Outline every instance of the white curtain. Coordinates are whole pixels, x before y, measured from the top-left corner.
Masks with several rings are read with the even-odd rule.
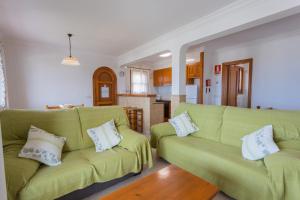
[[[136,94],[144,94],[148,93],[149,89],[149,71],[147,70],[131,69],[131,93]]]
[[[4,58],[3,49],[0,43],[0,109],[1,109],[5,108],[7,104],[6,101],[7,97],[6,96],[6,82],[5,77],[4,62]]]

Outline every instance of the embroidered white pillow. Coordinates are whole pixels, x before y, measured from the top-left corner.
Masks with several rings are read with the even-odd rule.
[[[28,134],[27,142],[26,143],[19,154],[19,157],[27,158],[31,159],[36,160],[49,166],[56,166],[60,164],[61,164],[61,155],[63,147],[64,143],[65,145],[66,138],[62,137],[59,137],[53,134],[47,132],[34,126],[31,126],[29,131]]]
[[[192,121],[188,113],[185,110],[185,112],[171,119],[169,119],[169,122],[175,129],[177,136],[182,137],[184,137],[199,130],[199,129]]]
[[[275,142],[273,140],[273,130],[272,125],[268,125],[250,134],[243,137],[242,140],[243,141],[242,146],[242,154],[245,159],[252,160],[258,160],[263,158],[268,155],[275,153],[279,151],[279,149]]]
[[[122,139],[122,136],[118,133],[114,123],[114,120],[110,120],[112,121],[109,121],[100,126],[86,130],[89,136],[95,144],[96,152],[101,152],[105,150],[110,149],[115,146],[119,144]]]

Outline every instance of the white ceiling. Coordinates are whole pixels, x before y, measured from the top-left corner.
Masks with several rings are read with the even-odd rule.
[[[158,55],[162,54],[167,52],[160,52],[160,53],[146,57],[142,59],[136,61],[127,65],[127,66],[131,67],[148,68],[164,68],[164,67],[172,65],[172,56],[167,57],[163,58]],[[204,51],[204,46],[203,44],[199,44],[188,48],[188,49],[186,53],[186,59],[194,59],[193,63],[194,62],[196,62],[200,60],[200,52]]]
[[[117,56],[130,50],[159,36],[223,7],[231,3],[236,0],[89,0],[87,1],[81,0],[0,0],[0,31],[5,39],[12,40],[17,40],[63,46],[67,45],[66,33],[70,32],[74,34],[73,43],[73,47],[79,49],[85,49],[111,55]]]

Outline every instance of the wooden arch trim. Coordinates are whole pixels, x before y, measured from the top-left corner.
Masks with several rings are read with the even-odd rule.
[[[94,72],[93,77],[93,104],[94,106],[111,105],[116,105],[117,103],[117,77],[115,73],[110,67],[102,66],[97,68]],[[109,94],[109,98],[101,98],[100,89],[101,91],[101,85],[109,85],[110,87]]]

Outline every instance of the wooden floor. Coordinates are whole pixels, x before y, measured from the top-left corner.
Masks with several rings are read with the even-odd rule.
[[[124,181],[106,189],[100,192],[94,194],[89,197],[88,197],[83,200],[98,200],[102,198],[104,196],[115,191],[120,188],[130,184],[135,181],[150,174],[159,170],[169,165],[170,164],[160,158],[156,158],[154,161],[155,163],[154,167],[153,167],[150,169],[145,169],[142,174],[130,178]],[[232,198],[228,197],[228,196],[221,192],[220,192],[212,199],[215,200],[232,200]],[[153,152],[153,155],[156,155],[156,152]]]
[[[117,199],[122,200],[184,200],[211,200],[216,194],[219,190],[216,186],[178,167],[174,165],[170,165],[136,181],[109,194],[103,197],[102,200],[113,200]]]

